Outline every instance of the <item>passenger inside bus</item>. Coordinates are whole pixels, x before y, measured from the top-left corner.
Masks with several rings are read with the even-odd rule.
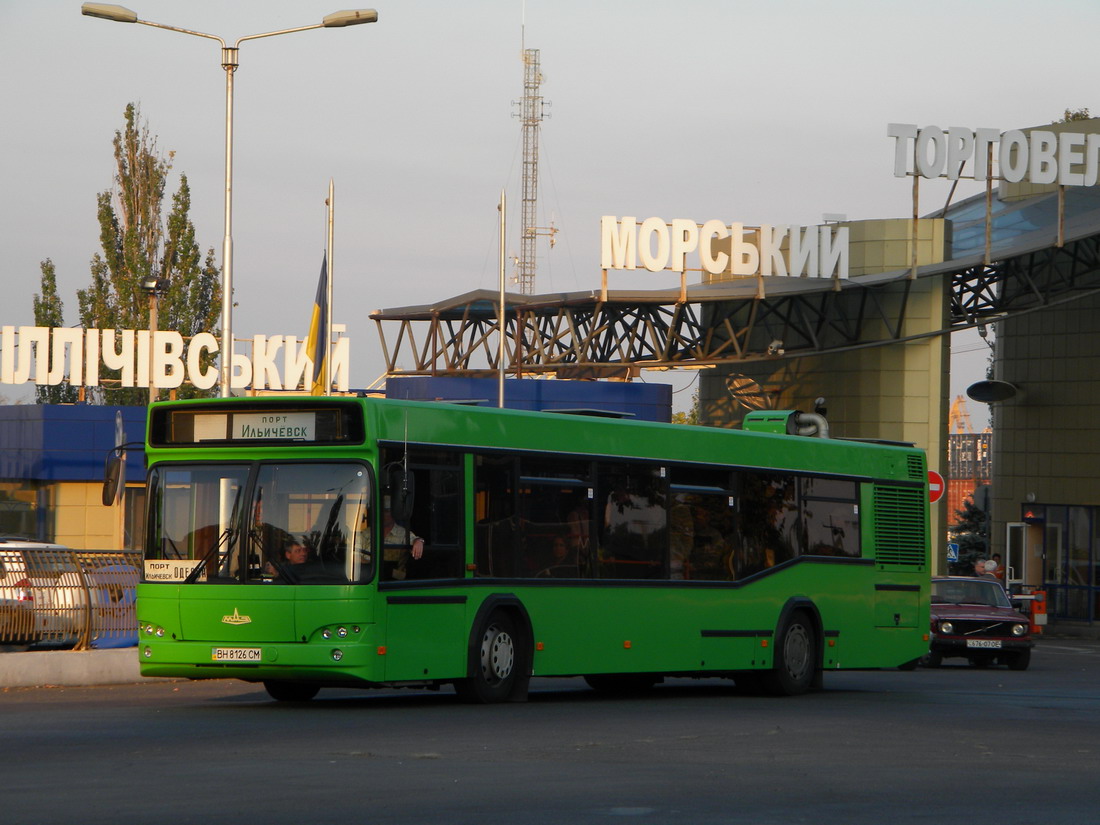
[[[550,555],[550,564],[540,571],[537,575],[541,577],[575,578],[579,575],[578,559],[576,553],[570,549],[569,543],[564,535],[555,535],[552,541]]]

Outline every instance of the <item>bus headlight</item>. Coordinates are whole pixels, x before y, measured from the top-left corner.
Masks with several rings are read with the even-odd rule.
[[[340,638],[346,638],[348,634],[347,628],[343,626],[337,627],[336,635]]]
[[[327,640],[332,637],[332,631],[328,628],[324,628],[321,633],[322,638]]]
[[[952,622],[948,621],[942,621],[939,626],[939,631],[944,634],[949,635],[954,634],[954,626]]]

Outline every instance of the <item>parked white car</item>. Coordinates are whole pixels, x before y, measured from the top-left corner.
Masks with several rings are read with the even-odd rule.
[[[61,545],[15,538],[0,538],[0,644],[27,645],[45,643],[67,644],[76,642],[83,632],[87,617],[88,592],[82,576],[70,549]]]

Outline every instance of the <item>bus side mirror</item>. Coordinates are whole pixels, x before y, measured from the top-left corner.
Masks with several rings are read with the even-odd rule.
[[[113,448],[108,454],[105,463],[103,488],[102,493],[102,505],[107,506],[113,506],[117,499],[122,485],[123,471],[125,460],[125,453],[121,449]]]
[[[407,527],[413,510],[415,495],[415,477],[413,473],[400,468],[392,470],[390,478],[390,512],[395,522],[403,527]]]

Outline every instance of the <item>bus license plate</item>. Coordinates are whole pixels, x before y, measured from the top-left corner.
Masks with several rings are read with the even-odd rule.
[[[999,649],[1003,646],[1000,640],[971,639],[967,639],[967,648]]]
[[[260,662],[262,659],[262,648],[232,648],[218,647],[212,649],[212,660],[218,662]]]

